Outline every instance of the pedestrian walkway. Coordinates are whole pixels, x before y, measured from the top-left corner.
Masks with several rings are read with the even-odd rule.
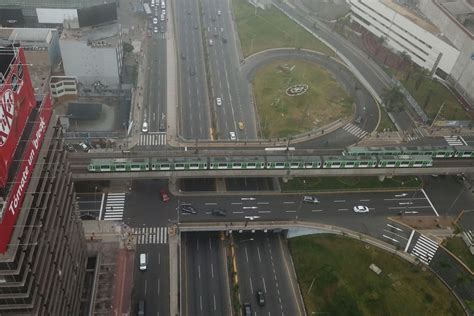
[[[439,247],[437,243],[423,235],[420,235],[413,249],[412,248],[411,254],[415,255],[419,260],[426,264],[429,264],[436,252],[438,248]]]
[[[347,123],[343,128],[344,130],[353,135],[359,138],[361,138],[365,137],[368,133],[357,126],[351,123]]]
[[[166,144],[166,132],[159,132],[161,133],[156,133],[140,134],[140,136],[139,145],[144,146],[165,146]]]
[[[451,146],[467,146],[467,144],[465,140],[460,136],[444,136],[444,138],[450,147]]]
[[[137,244],[166,244],[168,241],[168,227],[138,227],[133,229],[133,233],[137,238]]]
[[[123,215],[125,202],[125,193],[109,193],[107,195],[105,211],[104,220],[121,220],[123,219]]]

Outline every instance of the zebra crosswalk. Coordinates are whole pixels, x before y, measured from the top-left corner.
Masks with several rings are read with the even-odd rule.
[[[108,193],[107,195],[106,202],[104,220],[121,220],[123,219],[123,215],[125,202],[125,198],[126,194],[124,193]]]
[[[158,133],[154,133],[140,134],[140,136],[139,145],[144,146],[162,146],[166,145],[166,132],[160,132]]]
[[[137,239],[137,244],[163,244],[167,243],[168,239],[168,227],[137,227],[133,229],[133,233]]]
[[[347,123],[343,128],[344,130],[353,135],[359,138],[361,138],[365,137],[368,133],[357,126],[351,123]]]
[[[450,147],[451,146],[467,146],[467,144],[464,139],[460,136],[444,136],[444,138]]]
[[[437,243],[423,235],[420,235],[415,245],[411,251],[411,254],[415,255],[419,260],[426,264],[429,264],[436,252],[439,247]]]

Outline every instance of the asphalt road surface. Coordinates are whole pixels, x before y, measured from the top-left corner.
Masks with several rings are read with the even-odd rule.
[[[242,86],[239,68],[239,58],[238,49],[233,26],[230,4],[228,0],[219,1],[215,0],[201,0],[203,11],[202,19],[209,60],[210,71],[212,86],[212,93],[213,107],[216,112],[217,119],[218,137],[221,139],[230,139],[230,132],[235,132],[238,139],[256,139],[256,127],[254,106],[250,101],[248,86]],[[218,106],[215,100],[219,97],[222,99],[222,105]],[[241,131],[238,126],[239,121],[244,123],[244,127]]]
[[[176,0],[174,3],[175,9],[176,32],[179,66],[179,90],[180,96],[179,111],[181,126],[181,134],[186,139],[209,139],[211,125],[209,107],[209,100],[205,66],[204,61],[204,54],[202,36],[202,28],[199,10],[197,1]]]
[[[257,232],[253,233],[234,233],[234,247],[236,252],[237,268],[239,280],[239,284],[240,298],[242,303],[251,303],[253,315],[288,315],[299,316],[305,314],[303,304],[301,300],[296,278],[290,258],[285,239],[278,233],[268,232],[270,233]],[[265,301],[263,306],[258,305],[256,295],[257,290],[264,291]]]
[[[195,316],[230,315],[230,305],[229,282],[227,272],[226,258],[224,244],[219,233],[211,232],[201,232],[199,233],[184,233],[181,240],[182,280],[181,288],[182,298],[182,307],[183,315]]]
[[[149,126],[149,132],[159,132],[159,123],[163,116],[166,116],[166,94],[167,90],[166,77],[167,77],[166,73],[167,69],[166,65],[167,61],[166,54],[166,33],[153,33],[148,46],[147,56],[149,56],[147,74],[148,79],[145,88],[145,94],[142,115],[142,120],[141,124],[146,121]],[[165,28],[165,24],[160,25],[160,29]]]
[[[133,315],[135,315],[136,308],[139,300],[145,300],[145,305],[146,315],[169,315],[170,308],[169,305],[169,250],[168,245],[156,245],[149,244],[145,245],[138,245],[136,250],[134,286],[133,295],[133,305],[135,308]],[[147,269],[144,271],[139,271],[139,258],[141,253],[146,253],[148,257]]]

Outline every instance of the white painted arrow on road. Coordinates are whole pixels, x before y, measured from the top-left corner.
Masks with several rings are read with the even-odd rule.
[[[408,195],[407,193],[401,193],[403,194],[398,194],[394,196],[396,197],[404,197]]]

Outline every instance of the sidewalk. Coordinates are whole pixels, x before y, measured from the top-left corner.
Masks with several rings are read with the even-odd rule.
[[[131,298],[133,286],[133,272],[135,252],[134,250],[120,249],[117,256],[117,264],[113,308],[115,316],[131,315]]]

